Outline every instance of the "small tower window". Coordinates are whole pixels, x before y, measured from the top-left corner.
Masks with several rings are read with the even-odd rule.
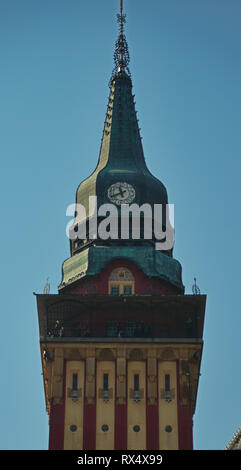
[[[103,432],[108,432],[109,428],[109,426],[105,424],[104,426],[103,424],[101,428]]]
[[[75,425],[71,425],[70,428],[71,433],[72,432],[76,432],[77,430],[77,426]]]
[[[132,286],[130,285],[124,285],[123,292],[124,295],[131,295],[132,293]]]
[[[72,376],[72,390],[76,391],[78,388],[78,374],[76,373],[75,372]]]
[[[118,268],[113,271],[112,272],[109,278],[109,294],[114,295],[130,295],[134,294],[134,288],[135,284],[134,282],[134,278],[131,272],[127,269],[123,267],[122,268]]]
[[[106,373],[104,373],[103,376],[103,389],[104,391],[108,391],[109,387],[109,375]]]
[[[134,391],[139,391],[140,386],[139,381],[139,374],[134,374]]]
[[[165,390],[166,392],[170,392],[170,376],[169,374],[165,374]]]
[[[119,295],[120,293],[120,291],[119,286],[111,286],[111,295]]]

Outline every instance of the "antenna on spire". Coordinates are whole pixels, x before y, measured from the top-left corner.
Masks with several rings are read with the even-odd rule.
[[[123,0],[120,0],[120,14],[117,14],[117,21],[119,24],[120,31],[119,32],[119,36],[115,44],[115,48],[114,57],[115,67],[112,73],[112,78],[118,73],[126,72],[131,77],[130,71],[128,67],[130,60],[128,46],[124,32],[124,24],[126,21],[126,14],[123,13]]]

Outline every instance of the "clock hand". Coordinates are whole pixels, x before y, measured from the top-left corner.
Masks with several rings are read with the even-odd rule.
[[[122,191],[112,194],[114,195],[112,196],[116,196],[121,195],[121,197],[124,197],[124,192],[125,194],[126,190]]]
[[[119,189],[121,196],[122,198],[123,196],[123,192],[121,188],[121,187],[120,185]]]
[[[121,197],[124,197],[124,193],[126,192],[125,188],[123,191],[121,187],[119,187],[119,192],[120,190]]]

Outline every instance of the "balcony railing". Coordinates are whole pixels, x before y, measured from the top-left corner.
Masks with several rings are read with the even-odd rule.
[[[45,336],[49,338],[81,338],[96,337],[119,338],[147,338],[152,336],[151,331],[149,325],[144,328],[131,326],[118,327],[114,327],[107,324],[104,328],[99,328],[91,329],[89,326],[82,328],[61,325],[63,326],[58,327],[50,328],[45,329]]]
[[[107,340],[111,338],[124,338],[128,339],[135,338],[195,338],[195,331],[190,331],[190,329],[185,329],[185,327],[176,328],[176,325],[169,325],[155,322],[154,326],[143,321],[127,320],[112,320],[102,321],[99,318],[98,321],[85,321],[80,322],[60,321],[53,322],[49,320],[49,325],[41,331],[42,338],[76,338],[86,340],[89,338],[106,338]]]

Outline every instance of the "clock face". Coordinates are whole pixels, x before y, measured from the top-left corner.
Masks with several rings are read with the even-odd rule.
[[[111,185],[108,190],[108,196],[109,200],[117,205],[120,205],[124,203],[129,204],[134,200],[135,196],[135,190],[132,185],[129,184],[125,182],[118,182]]]

